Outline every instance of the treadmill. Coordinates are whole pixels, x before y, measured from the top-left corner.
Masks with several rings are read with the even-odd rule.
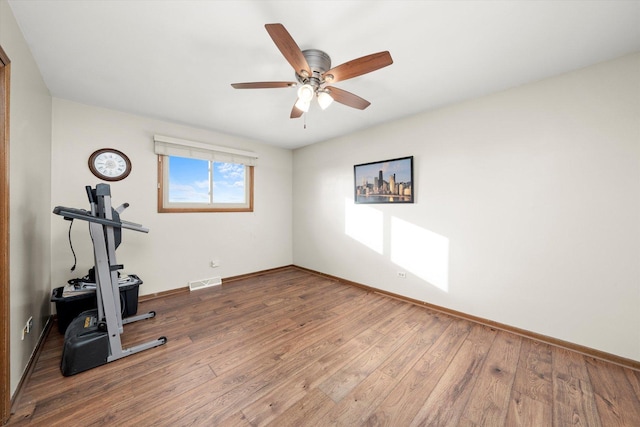
[[[121,241],[122,228],[148,234],[148,229],[139,224],[121,220],[119,215],[130,205],[126,203],[114,209],[111,204],[110,186],[106,184],[97,184],[95,188],[85,186],[91,209],[89,210],[56,206],[52,213],[62,216],[66,220],[80,220],[89,222],[89,229],[93,244],[95,265],[97,309],[83,312],[72,321],[66,330],[61,365],[61,371],[64,376],[70,376],[125,357],[146,350],[165,344],[167,340],[165,336],[126,348],[122,347],[121,336],[124,332],[124,325],[130,323],[155,317],[156,313],[152,311],[140,315],[122,318],[118,273],[124,266],[117,263],[115,252]]]

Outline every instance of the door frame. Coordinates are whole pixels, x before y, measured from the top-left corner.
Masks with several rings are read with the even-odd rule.
[[[0,177],[0,326],[0,389],[1,400],[0,405],[0,424],[6,423],[10,416],[11,405],[10,356],[10,267],[9,261],[10,241],[9,215],[10,211],[9,178],[9,124],[10,118],[9,111],[10,89],[10,60],[0,45]]]

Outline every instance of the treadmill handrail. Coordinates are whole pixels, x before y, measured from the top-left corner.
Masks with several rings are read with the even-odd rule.
[[[67,218],[78,219],[118,228],[123,228],[141,232],[148,233],[149,229],[141,225],[126,221],[119,221],[111,220],[94,216],[89,212],[83,209],[73,208],[61,206],[56,206],[53,211],[53,213]]]

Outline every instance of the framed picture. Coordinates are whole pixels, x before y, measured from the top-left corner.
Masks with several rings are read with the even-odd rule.
[[[413,156],[368,163],[356,165],[354,167],[354,203],[414,203]]]

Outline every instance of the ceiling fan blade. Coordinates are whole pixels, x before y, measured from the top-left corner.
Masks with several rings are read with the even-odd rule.
[[[387,51],[372,54],[349,61],[331,69],[325,72],[323,76],[327,82],[333,83],[345,80],[365,74],[387,66],[393,63],[390,53]],[[329,78],[330,74],[334,78]]]
[[[266,24],[265,27],[274,42],[285,58],[294,69],[297,74],[301,74],[305,71],[307,76],[311,74],[309,65],[300,48],[282,24],[277,23],[273,24]]]
[[[290,118],[292,119],[301,117],[304,112],[305,111],[303,111],[296,107],[295,103],[291,111]]]
[[[272,88],[276,88],[293,87],[297,85],[297,82],[250,82],[246,83],[234,83],[230,85],[236,89],[253,89]]]
[[[325,89],[329,91],[329,95],[337,102],[357,109],[363,110],[369,106],[370,102],[354,94],[344,90],[334,87],[326,87]]]

